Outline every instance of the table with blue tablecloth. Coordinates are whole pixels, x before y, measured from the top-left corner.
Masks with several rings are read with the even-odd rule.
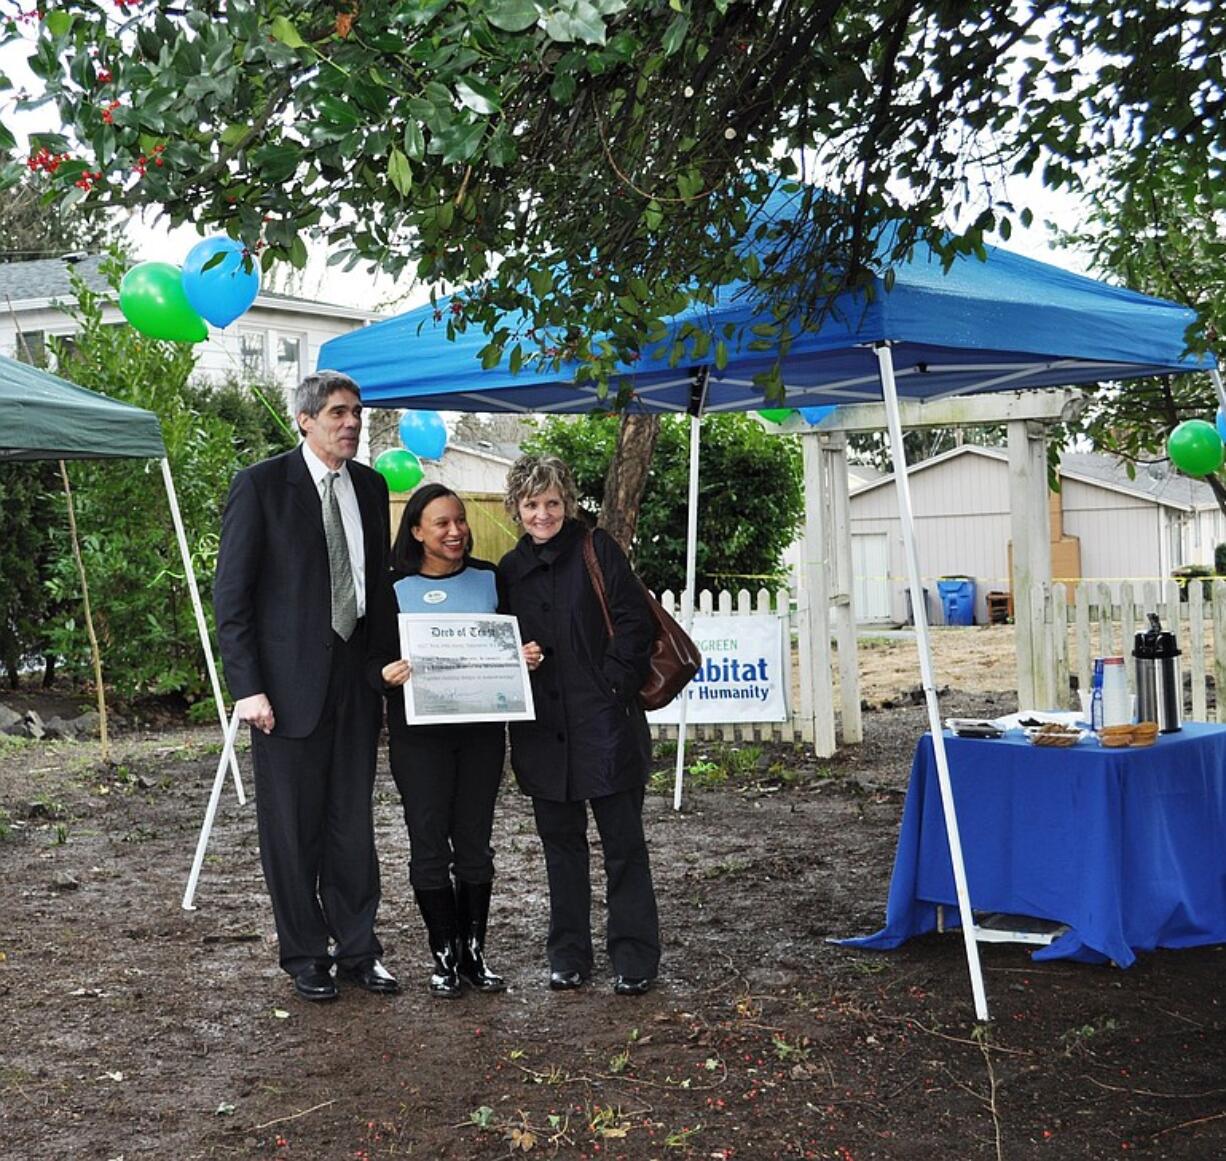
[[[972,910],[1034,917],[1068,926],[1068,930],[1033,955],[1035,959],[1068,958],[1130,966],[1140,951],[1226,942],[1226,726],[1190,722],[1178,733],[1161,736],[1153,747],[1104,748],[1091,738],[1069,748],[1034,746],[1018,733],[991,740],[945,737]],[[925,734],[915,753],[887,904],[885,928],[871,936],[843,941],[850,945],[887,950],[937,926],[939,908],[956,921],[956,897],[931,736]]]

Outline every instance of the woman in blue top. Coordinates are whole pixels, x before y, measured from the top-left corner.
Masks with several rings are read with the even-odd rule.
[[[471,557],[472,539],[463,504],[455,493],[438,483],[418,488],[406,505],[391,554],[392,572],[379,603],[371,639],[376,643],[368,669],[373,682],[387,694],[391,771],[400,793],[410,840],[410,881],[426,925],[435,968],[428,985],[434,997],[459,997],[463,982],[485,993],[505,990],[505,982],[484,963],[484,946],[494,873],[491,837],[493,814],[505,758],[505,726],[500,723],[407,726],[403,698],[397,692],[411,677],[411,665],[400,657],[396,613],[494,613],[498,604],[493,565]],[[531,642],[522,648],[529,668],[540,665],[540,648]]]

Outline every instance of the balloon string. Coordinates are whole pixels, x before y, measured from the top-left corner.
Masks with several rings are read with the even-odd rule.
[[[277,409],[273,407],[269,400],[256,384],[252,383],[250,388],[256,397],[268,411],[280,428],[291,441],[297,443],[297,436]]]

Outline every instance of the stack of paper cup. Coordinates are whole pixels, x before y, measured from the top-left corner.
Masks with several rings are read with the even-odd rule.
[[[1103,682],[1102,691],[1103,713],[1102,725],[1109,726],[1129,724],[1132,718],[1130,697],[1128,691],[1124,657],[1105,657],[1103,661]]]

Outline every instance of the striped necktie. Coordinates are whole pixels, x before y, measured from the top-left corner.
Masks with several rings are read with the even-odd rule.
[[[329,560],[331,595],[331,626],[338,636],[347,641],[353,632],[357,622],[357,607],[355,587],[348,546],[338,500],[334,490],[340,472],[329,472],[325,478],[322,513]]]

